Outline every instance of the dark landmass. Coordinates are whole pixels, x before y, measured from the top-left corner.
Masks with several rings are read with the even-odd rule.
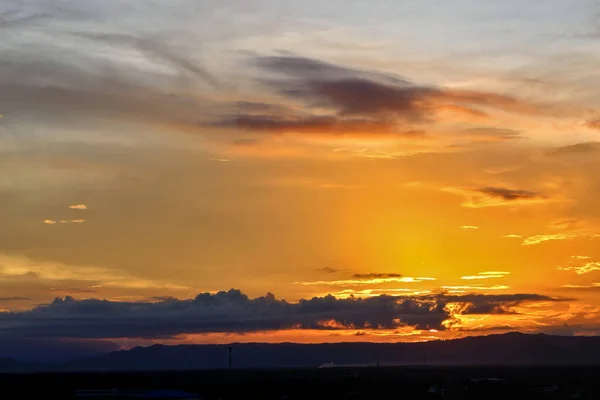
[[[76,399],[76,391],[93,389],[152,390],[176,389],[198,394],[204,400],[270,399],[287,400],[387,399],[453,399],[473,400],[542,399],[587,400],[600,398],[600,367],[521,367],[463,366],[459,367],[389,367],[309,369],[249,370],[236,370],[105,372],[63,372],[16,374],[0,374],[0,399]]]
[[[542,334],[532,335],[517,333],[474,337],[451,340],[414,343],[396,343],[268,344],[261,343],[222,345],[181,345],[175,346],[155,345],[148,347],[137,347],[130,350],[116,351],[66,362],[51,363],[27,362],[0,358],[0,372],[81,371],[139,371],[225,369],[229,368],[228,347],[232,348],[233,359],[232,366],[237,369],[261,369],[374,366],[378,363],[382,366],[404,366],[436,365],[441,366],[462,365],[527,366],[600,366],[600,337],[551,336]]]

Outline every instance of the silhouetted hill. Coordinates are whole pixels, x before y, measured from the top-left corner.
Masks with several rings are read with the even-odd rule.
[[[600,365],[600,337],[572,337],[508,333],[508,334],[473,337],[451,340],[414,343],[390,343],[276,344],[255,343],[224,345],[180,345],[174,346],[156,345],[112,352],[97,356],[64,363],[42,365],[38,364],[22,364],[12,360],[0,361],[0,370],[24,370],[41,369],[64,370],[150,370],[221,369],[228,368],[228,346],[233,348],[233,367],[245,369],[262,368],[314,368],[327,365],[344,366],[374,365],[378,362],[382,365],[436,365]]]

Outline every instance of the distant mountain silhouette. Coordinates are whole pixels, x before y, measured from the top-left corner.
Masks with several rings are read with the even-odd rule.
[[[600,365],[600,337],[575,337],[508,333],[508,334],[461,338],[452,340],[411,343],[390,343],[272,344],[258,343],[223,345],[190,345],[137,347],[130,350],[117,351],[69,362],[46,364],[25,363],[12,360],[0,359],[0,371],[63,370],[125,370],[220,369],[228,367],[228,347],[233,347],[233,367],[246,369],[259,368],[316,368],[323,365],[332,366],[380,365],[434,365]]]

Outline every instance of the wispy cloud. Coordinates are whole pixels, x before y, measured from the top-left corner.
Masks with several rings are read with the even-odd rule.
[[[535,245],[546,242],[551,241],[572,240],[572,239],[588,237],[586,238],[595,238],[600,237],[599,234],[592,233],[585,231],[568,231],[566,232],[556,233],[535,235],[523,239],[522,245]]]
[[[505,290],[510,288],[510,286],[502,285],[483,286],[477,285],[447,285],[440,288],[447,290],[456,290],[475,291],[498,290]]]
[[[584,290],[593,289],[599,289],[600,291],[600,283],[593,283],[590,285],[582,285],[566,284],[561,286],[562,288],[569,289],[580,289]]]
[[[187,286],[141,278],[121,270],[77,265],[76,266],[50,261],[39,261],[24,257],[0,255],[0,279],[10,279],[14,281],[47,281],[49,287],[61,286],[65,282],[87,282],[90,288],[110,287],[115,288],[144,289],[150,288],[161,289],[187,289]]]
[[[549,228],[554,229],[569,229],[573,228],[577,225],[578,225],[583,221],[581,221],[577,219],[562,219],[553,222],[548,225]]]
[[[82,210],[86,210],[88,209],[87,205],[83,204],[76,204],[74,205],[70,205],[69,208],[71,209]]]
[[[358,290],[352,289],[345,289],[340,291],[333,294],[337,298],[360,297],[374,297],[382,295],[395,296],[419,296],[434,293],[430,290],[418,290],[406,288],[391,288],[389,289],[362,289]]]
[[[461,226],[461,229],[466,230],[478,230],[479,228],[479,227],[471,225],[465,225]]]
[[[512,238],[519,239],[523,237],[521,235],[513,234],[510,234],[502,236],[504,238]]]
[[[463,204],[464,207],[473,208],[479,208],[503,206],[526,205],[543,203],[548,202],[550,198],[540,193],[534,191],[511,189],[500,187],[486,187],[473,189],[456,187],[447,187],[440,189],[443,191],[460,195],[467,199]]]
[[[559,270],[568,271],[575,271],[577,275],[581,275],[589,273],[596,271],[600,271],[600,262],[585,262],[585,263],[578,265],[573,265],[565,267],[558,267]]]
[[[490,271],[488,272],[481,272],[476,275],[466,276],[462,276],[461,279],[466,280],[492,279],[495,278],[502,278],[510,274],[510,272],[494,271]]]
[[[72,220],[44,220],[43,223],[47,225],[66,224],[81,224],[86,222],[86,220],[84,219],[74,219]]]
[[[593,129],[600,130],[600,118],[596,118],[588,121],[585,124],[585,126],[591,129]]]
[[[584,142],[560,147],[552,150],[550,154],[559,156],[562,155],[578,154],[576,155],[592,154],[600,151],[600,142]]]
[[[365,279],[369,280],[369,279],[390,278],[401,278],[402,276],[401,274],[395,273],[357,273],[352,276],[353,278],[358,279]]]
[[[340,269],[335,268],[327,266],[322,268],[316,269],[320,272],[322,272],[328,274],[332,274],[340,272]]]
[[[354,279],[323,281],[298,281],[293,283],[295,284],[307,286],[353,286],[372,285],[388,283],[415,283],[429,281],[435,281],[435,278],[425,277],[389,277],[385,278],[376,278]]]

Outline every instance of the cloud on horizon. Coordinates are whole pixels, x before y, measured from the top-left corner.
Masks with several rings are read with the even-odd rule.
[[[220,332],[249,332],[288,329],[318,329],[327,330],[350,329],[389,329],[412,326],[416,329],[432,329],[445,330],[454,314],[502,314],[512,312],[513,307],[530,302],[567,301],[536,294],[516,294],[494,295],[479,294],[451,295],[443,293],[409,297],[380,296],[368,298],[351,298],[339,299],[332,296],[317,297],[293,303],[277,299],[271,294],[251,299],[240,291],[233,289],[212,294],[208,293],[199,294],[194,299],[182,300],[167,298],[157,302],[118,302],[96,299],[77,300],[72,297],[58,298],[51,303],[39,306],[29,311],[0,313],[0,338],[50,338],[54,337],[75,338],[167,338],[182,334]],[[448,308],[448,304],[453,304],[452,311]]]

